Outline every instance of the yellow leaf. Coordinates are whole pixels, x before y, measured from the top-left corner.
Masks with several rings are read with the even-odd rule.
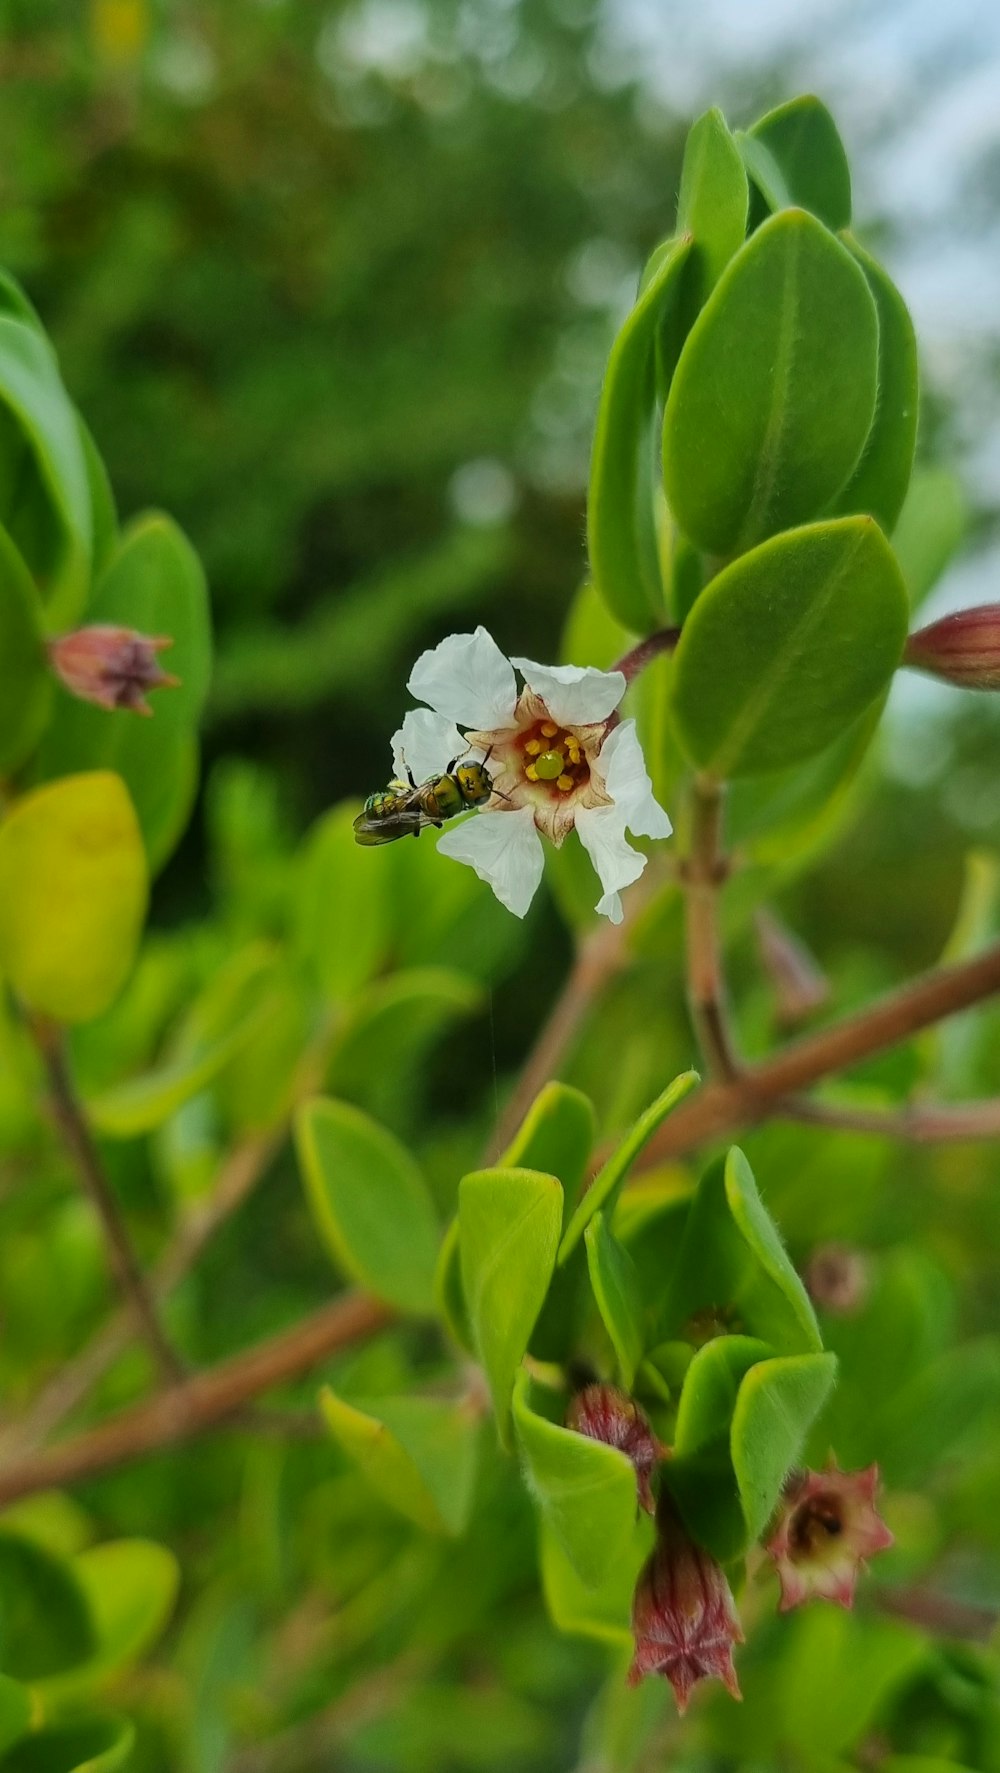
[[[97,1016],[113,1001],[131,969],[147,903],[148,883],[144,849],[133,805],[119,775],[101,771],[64,777],[18,799],[0,827],[0,967],[24,1005],[64,1022],[82,1022]]]

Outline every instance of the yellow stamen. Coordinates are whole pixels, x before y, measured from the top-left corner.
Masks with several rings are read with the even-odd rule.
[[[526,743],[525,748],[526,753],[531,756],[536,756],[544,750],[544,746],[542,741],[537,739],[532,739]]]
[[[541,725],[541,731],[544,736],[548,738],[554,737],[559,730],[557,724],[550,722],[546,722]]]
[[[565,774],[561,774],[557,780],[557,786],[561,791],[565,792],[571,789],[574,785],[573,778]]]
[[[580,762],[581,753],[579,745],[571,738],[567,738],[566,745],[570,760],[574,765]]]
[[[533,763],[526,766],[525,772],[526,776],[531,782],[538,782],[538,773]]]

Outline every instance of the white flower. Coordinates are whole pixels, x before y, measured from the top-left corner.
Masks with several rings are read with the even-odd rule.
[[[616,923],[622,921],[620,890],[641,876],[647,859],[627,842],[625,832],[661,839],[671,833],[670,821],[653,796],[633,720],[620,721],[616,711],[627,687],[624,674],[586,667],[541,665],[520,657],[508,662],[484,627],[472,634],[452,635],[419,657],[407,686],[427,707],[408,712],[392,743],[397,776],[409,769],[419,782],[442,772],[459,756],[488,757],[494,792],[485,809],[448,831],[437,841],[440,852],[473,867],[509,910],[523,918],[542,878],[543,852],[539,832],[559,847],[574,825],[599,876],[603,892],[596,909]],[[519,693],[514,666],[525,682]]]

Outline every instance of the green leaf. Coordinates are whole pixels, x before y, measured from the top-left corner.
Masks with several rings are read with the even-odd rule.
[[[352,826],[361,804],[349,801],[334,808],[318,821],[308,835],[301,856],[295,903],[295,949],[315,976],[325,997],[334,1002],[344,1001],[366,983],[379,968],[389,942],[388,875],[378,865],[379,858],[357,845]]]
[[[848,480],[860,458],[874,416],[877,387],[878,327],[875,303],[862,272],[849,253],[817,220],[802,211],[789,209],[766,221],[731,261],[692,328],[680,356],[666,407],[663,458],[667,498],[681,528],[699,545],[717,556],[742,552],[777,531],[819,516]]]
[[[73,1560],[73,1572],[85,1598],[96,1638],[92,1654],[77,1667],[50,1676],[42,1684],[46,1705],[59,1704],[90,1689],[136,1661],[160,1637],[174,1609],[181,1575],[176,1558],[167,1548],[148,1540],[131,1539],[107,1542],[84,1551]]]
[[[603,1166],[574,1212],[559,1248],[559,1263],[565,1263],[596,1213],[606,1208],[610,1211],[631,1166],[662,1123],[700,1081],[699,1074],[692,1070],[678,1075],[667,1088],[639,1117],[629,1132]]]
[[[741,1382],[749,1370],[772,1352],[767,1344],[749,1337],[719,1335],[695,1353],[684,1377],[674,1439],[674,1454],[665,1478],[691,1532],[723,1562],[739,1556],[747,1541],[747,1528],[733,1462],[731,1442],[733,1416]]]
[[[886,532],[892,532],[904,503],[911,475],[916,441],[919,398],[919,383],[916,338],[907,307],[887,272],[848,235],[844,242],[864,272],[876,305],[879,326],[878,391],[875,417],[861,457],[851,477],[836,499],[835,510],[842,513],[864,512],[874,517]]]
[[[721,778],[778,769],[816,754],[830,744],[878,698],[899,662],[908,621],[905,591],[891,548],[871,518],[855,517],[815,524],[771,539],[721,572],[700,596],[684,628],[676,655],[672,681],[675,722],[691,761]]]
[[[695,305],[700,307],[731,259],[743,244],[747,223],[749,195],[747,177],[738,145],[719,108],[712,108],[693,124],[686,139],[679,191],[677,227],[679,236],[690,234],[695,242],[687,278],[688,286],[694,285]]]
[[[652,1525],[643,1514],[634,1526],[627,1552],[610,1570],[605,1582],[598,1588],[590,1587],[580,1579],[555,1534],[543,1519],[540,1536],[540,1566],[544,1596],[550,1617],[559,1631],[623,1647],[632,1644],[631,1613],[633,1595],[638,1575],[651,1549]]]
[[[427,1531],[458,1536],[464,1530],[472,1507],[480,1422],[468,1404],[420,1397],[386,1398],[370,1402],[348,1402],[324,1387],[319,1400],[329,1428],[346,1454],[357,1464],[371,1486],[386,1503]]]
[[[0,1756],[26,1734],[37,1721],[37,1701],[31,1689],[4,1674],[0,1674]]]
[[[915,470],[893,534],[893,544],[913,609],[917,608],[935,584],[961,545],[967,527],[968,505],[962,486],[955,474],[947,468],[921,467]]]
[[[174,643],[164,658],[165,667],[180,679],[180,686],[152,693],[153,717],[141,720],[128,711],[108,711],[61,692],[42,750],[42,768],[47,777],[100,767],[115,769],[125,780],[132,794],[153,870],[160,868],[180,835],[197,779],[192,779],[193,746],[208,686],[211,660],[211,636],[205,579],[199,560],[179,527],[164,515],[150,514],[135,520],[125,532],[87,610],[87,622],[125,625],[152,636],[169,635]]]
[[[653,425],[656,403],[656,340],[680,295],[683,269],[691,249],[689,240],[681,240],[665,253],[615,340],[607,366],[595,429],[588,501],[588,550],[594,582],[611,613],[629,629],[645,634],[663,621],[664,594],[655,523],[656,452]]]
[[[545,1085],[539,1093],[510,1144],[499,1160],[500,1167],[533,1169],[555,1175],[562,1183],[565,1213],[572,1211],[585,1176],[596,1130],[596,1119],[592,1102],[580,1091],[556,1080]]]
[[[136,816],[122,778],[106,771],[68,777],[38,789],[16,801],[0,827],[0,965],[13,989],[28,1007],[67,1023],[86,1021],[100,1014],[113,1001],[131,969],[144,918],[148,893],[146,863]]]
[[[811,212],[833,230],[849,227],[851,219],[851,180],[848,159],[833,118],[821,101],[810,94],[789,100],[759,120],[743,139],[748,149],[748,165],[772,209],[790,202]],[[751,146],[763,146],[781,175],[778,187],[759,156],[755,158]]]
[[[9,313],[0,313],[0,407],[4,411],[0,432],[0,516],[46,595],[54,620],[71,620],[78,612],[85,592],[92,551],[92,513],[87,466],[75,412],[62,383],[52,348],[35,323]]]
[[[866,1736],[896,1694],[910,1684],[932,1653],[925,1635],[900,1621],[866,1617],[830,1606],[807,1609],[796,1616],[791,1652],[784,1666],[782,1719],[783,1731],[790,1743],[828,1755],[851,1748]]]
[[[604,1214],[598,1213],[591,1219],[584,1234],[590,1279],[597,1306],[618,1360],[622,1384],[628,1392],[633,1389],[636,1371],[645,1351],[639,1278],[631,1257],[610,1231]]]
[[[626,1557],[634,1535],[637,1506],[636,1471],[625,1453],[547,1419],[532,1407],[532,1390],[526,1374],[521,1374],[514,1389],[513,1417],[529,1483],[547,1527],[572,1566],[579,1581],[589,1588],[600,1588]]]
[[[250,1015],[206,1049],[184,1050],[162,1064],[112,1087],[87,1101],[87,1115],[93,1126],[105,1137],[129,1139],[143,1135],[162,1125],[185,1103],[203,1091],[244,1048],[261,1025],[261,1015],[259,1011]]]
[[[749,1541],[760,1537],[777,1503],[784,1478],[802,1451],[808,1432],[830,1392],[836,1377],[836,1357],[823,1353],[812,1353],[763,1361],[751,1368],[741,1384],[732,1421],[732,1455]]]
[[[389,1133],[357,1109],[342,1102],[318,1099],[304,1105],[296,1118],[296,1142],[307,1195],[316,1226],[336,1265],[385,1301],[403,1311],[424,1315],[433,1310],[433,1284],[439,1238],[436,1216],[423,1176],[407,1150]]]
[[[462,1287],[459,1238],[459,1221],[455,1216],[446,1230],[440,1247],[434,1280],[435,1299],[439,1313],[449,1333],[458,1346],[469,1353],[473,1353],[473,1336]]]
[[[555,1264],[563,1210],[562,1188],[555,1177],[531,1170],[498,1168],[466,1174],[459,1187],[459,1238],[463,1286],[477,1351],[487,1374],[502,1444],[508,1445],[510,1402],[515,1378],[546,1295]]]
[[[0,1527],[0,1659],[5,1673],[18,1680],[33,1682],[60,1673],[88,1660],[96,1649],[96,1638],[86,1595],[70,1565],[25,1536]]]
[[[702,1178],[688,1214],[664,1300],[663,1325],[666,1335],[679,1331],[698,1313],[709,1312],[784,1352],[821,1351],[822,1341],[811,1302],[759,1197],[749,1164],[741,1151],[734,1147],[725,1159],[714,1162]]]
[[[404,1127],[412,1120],[412,1095],[425,1054],[455,1021],[471,1016],[482,1004],[483,990],[475,981],[452,969],[416,966],[371,984],[357,998],[331,1055],[326,1082],[335,1093],[359,1098],[380,1119]]]
[[[44,644],[41,610],[37,591],[21,557],[6,533],[0,528],[0,770],[11,774],[27,757],[40,737],[50,706],[52,680]]]
[[[115,1773],[128,1761],[135,1743],[135,1730],[128,1720],[113,1716],[96,1716],[78,1720],[48,1723],[39,1733],[25,1737],[3,1760],[3,1773]]]

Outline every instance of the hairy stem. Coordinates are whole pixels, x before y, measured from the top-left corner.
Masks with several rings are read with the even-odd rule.
[[[675,649],[680,638],[681,631],[679,627],[667,627],[657,631],[639,643],[620,659],[616,663],[613,669],[622,673],[629,682],[652,662],[656,658]]]
[[[183,1378],[184,1366],[160,1324],[154,1300],[138,1260],[73,1085],[66,1057],[63,1032],[52,1024],[31,1017],[28,1021],[46,1069],[53,1113],[59,1131],[87,1195],[100,1219],[110,1262],[120,1292],[136,1329],[141,1333],[163,1377],[173,1383]]]
[[[686,900],[687,975],[689,1007],[700,1052],[711,1078],[734,1080],[741,1071],[728,1027],[718,919],[718,894],[728,870],[722,846],[723,793],[721,783],[700,775],[692,785],[690,852],[683,869]]]
[[[263,1343],[147,1399],[74,1438],[11,1462],[0,1473],[0,1507],[39,1490],[71,1484],[143,1455],[185,1441],[239,1415],[242,1409],[264,1392],[298,1376],[344,1347],[365,1340],[394,1320],[391,1309],[359,1293],[349,1293]]]

